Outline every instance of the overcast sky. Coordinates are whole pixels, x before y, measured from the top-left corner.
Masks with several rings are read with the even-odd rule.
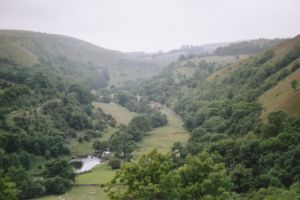
[[[300,34],[300,0],[295,0],[0,0],[0,29],[20,29],[67,35],[85,40],[106,48],[124,51],[150,51],[167,50],[180,47],[182,45],[197,45],[206,43],[223,42],[259,38],[290,37]]]

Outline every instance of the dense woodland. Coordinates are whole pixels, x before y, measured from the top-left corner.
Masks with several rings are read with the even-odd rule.
[[[300,117],[290,117],[288,113],[278,110],[269,113],[265,122],[260,117],[263,108],[257,98],[300,68],[300,42],[299,37],[287,41],[275,40],[266,45],[262,39],[256,43],[239,43],[216,49],[214,54],[225,55],[236,55],[249,54],[248,59],[237,59],[233,64],[218,62],[198,60],[201,56],[180,56],[160,73],[149,79],[128,81],[124,84],[111,84],[112,74],[110,70],[92,62],[80,62],[69,57],[58,57],[54,54],[47,55],[47,51],[41,51],[35,64],[29,65],[22,64],[11,58],[0,58],[0,199],[30,199],[49,194],[62,194],[72,187],[75,176],[72,165],[68,161],[72,156],[72,151],[67,144],[74,138],[80,143],[94,140],[93,147],[98,154],[110,149],[113,154],[109,161],[112,168],[118,170],[114,179],[105,187],[110,199],[234,199],[238,200],[255,199],[285,199],[290,200],[299,198],[300,194]],[[174,144],[169,154],[162,154],[155,150],[134,162],[132,154],[137,145],[149,131],[167,124],[168,118],[158,110],[150,106],[152,101],[171,108],[182,117],[185,127],[191,135],[186,145],[180,142]],[[93,100],[108,103],[114,102],[138,114],[126,125],[118,125],[113,117],[92,105]],[[98,140],[107,129],[112,127],[117,129],[107,141]],[[299,86],[297,80],[292,80],[291,86],[296,94]],[[189,75],[180,72],[187,69],[194,71]],[[25,39],[24,46],[32,44]],[[84,136],[78,134],[84,130]],[[15,35],[14,40],[20,42]]]

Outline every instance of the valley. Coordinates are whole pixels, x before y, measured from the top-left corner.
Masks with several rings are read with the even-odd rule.
[[[273,199],[280,194],[286,193],[289,200],[293,200],[298,196],[299,178],[299,127],[300,35],[290,39],[260,39],[201,47],[189,47],[159,54],[129,54],[105,49],[77,39],[65,36],[25,31],[14,31],[2,30],[0,34],[0,182],[16,199],[70,200],[85,199],[89,200],[128,199],[213,199],[258,200]],[[75,164],[69,160],[85,158],[94,155],[101,157],[101,164],[99,158],[87,160],[93,164],[92,170],[78,174],[74,173]]]

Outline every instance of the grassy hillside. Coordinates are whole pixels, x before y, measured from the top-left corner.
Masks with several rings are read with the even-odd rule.
[[[116,119],[117,123],[126,125],[130,122],[133,117],[137,115],[137,113],[129,111],[129,110],[115,103],[108,103],[94,102],[93,105],[102,109],[106,114],[110,114],[111,115]]]
[[[18,64],[22,64],[26,66],[31,66],[38,63],[38,60],[36,56],[21,46],[18,45],[13,43],[6,40],[2,37],[0,37],[0,56],[1,58],[5,58],[16,61]]]
[[[299,81],[300,75],[297,66],[300,61],[296,56],[292,61],[282,65],[280,69],[272,71],[270,66],[283,61],[287,56],[287,54],[300,45],[300,35],[291,40],[285,41],[271,49],[274,54],[271,59],[264,63],[263,68],[265,72],[269,71],[274,74],[266,79],[266,82],[269,82],[270,88],[265,91],[259,96],[258,100],[262,105],[263,109],[261,115],[261,119],[266,123],[268,113],[281,110],[287,112],[290,116],[295,117],[300,116],[299,105],[298,107],[299,97],[298,90],[293,89],[291,86],[291,82],[295,80]],[[264,53],[263,52],[230,66],[218,71],[207,78],[207,80],[212,82],[219,80],[224,80],[229,77],[237,71],[245,71],[248,63],[256,61],[263,57]]]
[[[154,74],[159,70],[159,66],[153,63],[148,62],[132,57],[120,52],[102,48],[87,42],[77,39],[65,36],[35,32],[7,30],[0,30],[0,58],[5,58],[10,59],[22,65],[32,65],[37,63],[41,58],[61,67],[65,67],[66,64],[73,68],[86,68],[91,70],[95,73],[104,69],[108,71],[109,77],[109,84],[112,85],[121,83],[127,80],[136,80],[136,79],[148,77]]]
[[[202,56],[184,60],[175,65],[172,71],[175,72],[175,75],[182,75],[188,78],[192,77],[195,72],[196,72],[198,68],[201,68],[201,63],[207,63],[215,65],[216,70],[217,69],[221,69],[228,66],[238,62],[248,57],[250,55],[244,55],[234,56],[228,55],[230,56],[215,56],[211,55],[211,56]]]
[[[267,119],[267,115],[271,112],[282,110],[289,114],[289,116],[295,117],[300,116],[300,90],[298,89],[293,89],[291,86],[291,82],[295,80],[299,81],[300,83],[300,68],[293,73],[288,76],[279,82],[278,83],[278,84],[267,91],[259,97],[259,102],[262,104],[263,108],[261,115],[262,120],[266,121]]]

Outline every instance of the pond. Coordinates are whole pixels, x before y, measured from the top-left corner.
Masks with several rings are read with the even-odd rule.
[[[93,156],[89,156],[85,158],[79,158],[73,159],[69,162],[76,164],[75,163],[77,164],[73,166],[78,166],[75,169],[76,174],[77,173],[80,173],[89,171],[96,166],[101,163],[101,160],[97,157]],[[81,161],[81,164],[78,165],[78,163],[80,163]]]

